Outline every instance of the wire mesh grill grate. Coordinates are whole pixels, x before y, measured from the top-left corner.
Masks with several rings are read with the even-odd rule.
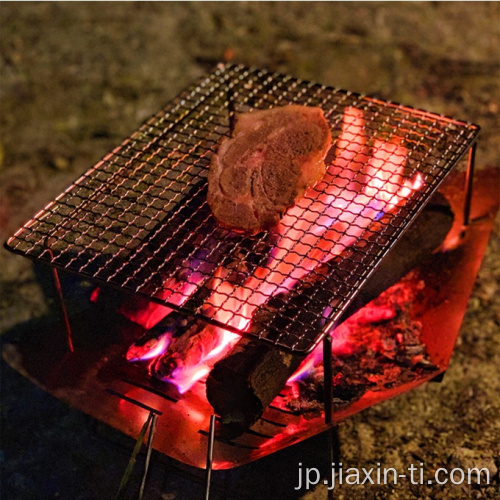
[[[309,352],[354,298],[355,294],[442,181],[475,140],[479,127],[430,113],[269,72],[232,65],[220,65],[147,122],[19,230],[5,245],[8,249],[194,315],[234,331],[242,330],[288,350]],[[307,194],[311,197],[309,209],[287,217],[278,232],[261,233],[251,238],[218,226],[206,202],[207,172],[211,158],[222,138],[230,135],[232,115],[291,103],[321,107],[332,129],[333,144],[327,159],[330,175]],[[332,185],[337,187],[336,196],[327,197]],[[405,189],[405,196],[394,202],[394,197]],[[318,229],[323,236],[315,239],[312,235]]]

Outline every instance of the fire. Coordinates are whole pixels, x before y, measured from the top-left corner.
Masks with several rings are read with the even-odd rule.
[[[134,344],[127,350],[126,357],[127,361],[143,361],[155,358],[166,351],[171,340],[171,336],[168,332],[159,337],[148,340],[142,345]]]
[[[287,385],[294,387],[294,383],[305,378],[318,364],[322,362],[323,356],[323,345],[320,343],[307,357],[287,381]],[[352,322],[347,321],[336,328],[332,336],[331,342],[332,352],[335,355],[342,354],[347,355],[350,353],[351,345],[349,341],[351,330],[350,325]],[[361,313],[356,315],[353,315],[354,321],[360,322]],[[368,310],[365,307],[363,314]],[[380,317],[378,317],[373,319],[374,322]],[[388,315],[383,318],[388,320]],[[393,310],[390,314],[394,315]]]
[[[184,394],[186,392],[198,381],[209,375],[210,369],[207,365],[203,364],[200,366],[196,366],[188,368],[184,370],[174,370],[170,378],[165,378],[164,380],[174,384],[177,388],[180,394]]]
[[[152,328],[156,325],[172,312],[171,308],[142,298],[134,297],[124,303],[118,311],[130,320],[148,329]],[[156,296],[158,299],[167,301],[172,304],[180,307],[184,305],[191,295],[196,291],[199,284],[204,278],[203,273],[192,272],[189,282],[181,283],[174,278],[170,278],[165,281],[161,290]]]
[[[173,371],[170,377],[164,379],[176,385],[181,394],[190,389],[195,383],[208,375],[213,364],[231,350],[234,345],[241,337],[239,335],[222,328],[217,327],[210,325],[206,327],[215,330],[215,334],[217,339],[215,347],[202,356],[198,364],[194,367],[188,367],[184,369],[178,369]],[[214,317],[222,323],[226,323],[230,319],[232,303],[239,300],[233,297],[228,300],[228,295],[233,292],[233,285],[224,280],[224,268],[217,268],[213,282],[213,286],[216,290],[212,296],[212,301],[215,311]],[[250,322],[243,319],[238,324],[239,329],[244,330]]]
[[[401,139],[395,137],[390,140],[373,139],[373,146],[369,147],[363,112],[355,108],[347,108],[344,115],[341,134],[337,145],[336,158],[328,168],[324,178],[306,192],[305,196],[293,207],[287,211],[276,229],[279,238],[271,253],[267,266],[258,268],[242,287],[236,288],[226,297],[234,312],[228,324],[236,329],[242,321],[246,325],[251,319],[256,309],[277,293],[290,291],[296,283],[320,264],[341,253],[355,242],[381,214],[388,213],[424,184],[421,174],[410,180],[402,180],[408,152]],[[215,306],[217,302],[214,295],[208,302]]]
[[[214,363],[227,354],[241,337],[238,335],[221,328],[207,326],[207,328],[217,328],[217,345],[205,355],[201,357],[198,363],[193,366],[188,365],[176,368],[171,372],[169,376],[162,378],[163,381],[171,383],[176,386],[180,393],[183,394],[192,387],[195,383],[208,375]]]
[[[340,136],[337,142],[335,159],[328,168],[324,178],[308,190],[302,199],[285,213],[275,232],[277,239],[265,267],[259,267],[242,283],[229,282],[229,272],[220,266],[211,282],[212,294],[205,304],[203,312],[217,321],[243,332],[247,329],[256,310],[275,294],[290,291],[296,283],[322,263],[341,253],[356,242],[375,220],[390,212],[424,185],[424,179],[419,173],[412,179],[403,178],[408,152],[403,139],[396,137],[387,139],[371,138],[367,135],[363,111],[350,107],[344,112]],[[126,358],[132,361],[157,358],[150,367],[157,377],[176,385],[181,393],[185,392],[197,381],[206,377],[214,363],[226,355],[241,337],[223,328],[206,325],[193,334],[193,339],[172,339],[171,334],[166,334],[150,344],[146,343],[137,351],[129,351]],[[170,292],[163,298],[181,306],[196,288],[197,277],[194,273],[184,287],[175,282],[168,283],[178,292]],[[316,365],[321,354],[321,346],[313,353],[290,379],[289,383],[296,381]],[[171,312],[166,306],[152,305],[153,311],[144,311],[152,315],[155,322]],[[335,331],[334,348],[341,349],[345,346],[341,326]],[[182,349],[184,358],[180,359],[177,349]],[[143,323],[150,324],[150,316]]]
[[[216,347],[209,352],[204,361],[208,361],[214,358],[219,357],[220,354],[224,352],[229,348],[233,346],[235,342],[239,340],[240,336],[229,331],[225,329],[220,328],[221,331],[220,334],[221,335],[220,342]]]
[[[207,376],[214,363],[228,352],[241,337],[225,329],[199,322],[194,325],[193,339],[189,339],[189,334],[180,335],[174,330],[169,330],[157,336],[145,341],[139,340],[129,348],[125,358],[129,361],[138,361],[153,360],[149,366],[150,372],[157,378],[175,385],[181,394],[186,392],[198,381]],[[216,307],[214,315],[221,323],[228,321],[231,313],[232,301],[238,299],[232,298],[227,305],[227,295],[233,292],[234,285],[227,281],[227,272],[221,267],[216,270],[212,283],[214,291],[212,296]],[[238,325],[242,330],[248,323],[243,321]]]

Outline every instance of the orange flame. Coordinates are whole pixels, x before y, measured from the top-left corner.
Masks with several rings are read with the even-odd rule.
[[[207,326],[207,328],[215,329],[218,340],[216,346],[204,355],[199,361],[196,366],[177,368],[172,373],[166,380],[174,384],[178,389],[181,394],[190,389],[197,381],[202,379],[208,375],[213,364],[227,354],[241,337],[238,335],[223,328],[212,326]],[[229,296],[234,290],[234,286],[225,280],[225,270],[221,267],[216,270],[212,283],[212,287],[217,289],[212,293],[212,302],[215,309],[214,319],[224,323],[228,321],[232,313],[231,309],[233,305],[234,301],[239,301],[238,297]],[[240,329],[245,329],[249,322],[242,319],[238,324]]]
[[[148,330],[152,328],[172,312],[171,308],[152,301],[135,296],[124,302],[118,312],[131,321],[136,323]],[[163,300],[180,307],[184,305],[191,295],[195,293],[200,283],[204,278],[204,274],[197,272],[193,272],[190,276],[188,281],[184,282],[180,282],[175,278],[169,277],[163,284],[162,288],[155,296],[158,300]]]
[[[201,364],[186,369],[181,371],[181,373],[174,372],[171,378],[167,379],[176,386],[180,394],[184,394],[186,392],[198,381],[202,379],[208,375],[211,369],[205,364]]]
[[[162,379],[175,385],[181,394],[185,393],[188,390],[198,381],[202,379],[208,375],[213,365],[217,360],[222,358],[231,350],[234,345],[240,338],[240,336],[222,328],[218,328],[219,337],[216,347],[203,356],[195,366],[185,366],[174,369],[172,373],[167,377]]]
[[[380,214],[388,212],[423,185],[423,178],[420,173],[412,180],[403,180],[403,174],[408,152],[399,138],[393,138],[389,141],[374,138],[373,145],[369,149],[363,112],[355,108],[347,108],[344,113],[341,134],[337,143],[335,160],[328,168],[324,178],[308,190],[302,199],[285,213],[276,230],[279,237],[267,266],[258,268],[242,287],[229,289],[224,283],[226,289],[223,293],[217,288],[208,303],[217,308],[219,292],[225,294],[225,310],[230,312],[226,324],[236,328],[247,327],[256,309],[277,293],[289,291],[296,283],[320,264],[343,252],[346,248],[354,244]]]

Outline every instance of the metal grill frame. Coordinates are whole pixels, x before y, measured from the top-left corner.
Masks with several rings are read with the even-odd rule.
[[[369,136],[384,138],[402,137],[409,150],[406,172],[409,178],[419,171],[425,178],[425,186],[397,208],[383,224],[374,220],[378,230],[360,246],[355,243],[328,271],[328,278],[335,284],[326,294],[322,284],[308,288],[306,300],[299,300],[301,307],[290,306],[300,293],[299,288],[284,299],[260,330],[245,332],[288,351],[307,354],[335,327],[342,314],[390,249],[412,222],[450,171],[473,145],[479,132],[477,125],[370,97],[262,70],[221,63],[216,69],[191,86],[76,181],[21,228],[5,244],[7,249],[103,284],[123,290],[240,333],[244,333],[215,319],[207,310],[206,303],[188,299],[181,307],[168,300],[177,289],[165,289],[165,281],[170,275],[187,284],[196,274],[195,290],[202,291],[213,285],[213,274],[226,257],[217,255],[228,238],[235,243],[230,253],[267,257],[256,249],[266,246],[267,232],[251,237],[238,235],[215,224],[205,201],[206,176],[211,157],[222,138],[230,135],[234,113],[295,103],[321,107],[332,126],[332,134],[338,133],[344,110],[348,106],[361,109],[367,118],[366,131]],[[203,253],[203,262],[196,253],[208,245],[209,249]],[[307,311],[321,311],[313,318]],[[239,312],[227,310],[235,316]]]

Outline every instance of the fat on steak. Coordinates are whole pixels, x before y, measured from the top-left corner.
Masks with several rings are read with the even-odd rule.
[[[271,228],[278,223],[285,211],[300,199],[308,188],[323,177],[326,170],[324,159],[331,145],[331,135],[330,128],[320,108],[297,105],[288,105],[280,107],[237,115],[235,128],[232,137],[223,139],[217,153],[212,157],[208,177],[208,203],[216,219],[225,226],[254,234]]]

